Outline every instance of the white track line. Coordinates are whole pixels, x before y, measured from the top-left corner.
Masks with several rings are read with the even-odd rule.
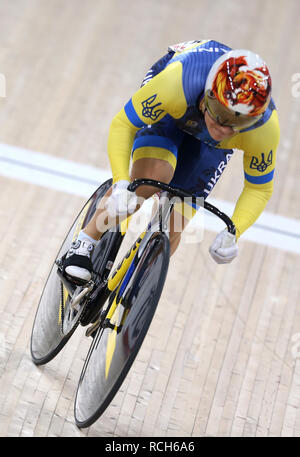
[[[111,176],[110,171],[39,153],[13,146],[0,143],[0,174],[4,176],[83,197],[88,198],[99,185]],[[300,254],[300,220],[293,219],[269,213],[265,211],[253,226],[243,234],[243,239],[294,253]],[[205,229],[217,232],[224,227],[223,223],[215,217],[205,213]],[[222,200],[209,199],[208,201],[230,216],[233,212],[234,204]],[[195,217],[192,223],[196,226],[201,223],[199,218]]]

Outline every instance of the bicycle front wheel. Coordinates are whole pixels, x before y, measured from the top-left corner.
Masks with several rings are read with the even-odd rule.
[[[93,340],[81,374],[77,390],[74,408],[75,421],[78,427],[82,428],[90,426],[101,416],[116,394],[129,370],[143,342],[153,317],[165,283],[169,261],[169,240],[164,233],[159,232],[152,235],[144,249],[139,260],[134,259],[137,263],[130,280],[122,293],[122,297],[111,320],[115,325],[108,328],[99,328]],[[126,305],[122,306],[122,298],[126,301]],[[121,285],[119,290],[123,290]]]

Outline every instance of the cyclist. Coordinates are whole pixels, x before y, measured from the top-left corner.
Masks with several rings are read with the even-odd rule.
[[[236,236],[229,234],[226,229],[217,235],[209,250],[216,263],[230,263],[237,255],[237,241],[243,232],[252,225],[264,209],[272,193],[276,151],[279,141],[279,125],[277,111],[271,96],[271,78],[266,63],[256,54],[247,50],[234,50],[223,44],[213,40],[183,42],[169,47],[167,53],[151,67],[138,90],[111,122],[108,141],[108,151],[114,183],[104,198],[102,207],[80,234],[68,252],[64,264],[64,272],[73,279],[90,280],[92,268],[91,256],[95,245],[102,235],[101,227],[97,226],[97,217],[111,215],[123,218],[137,209],[137,195],[146,198],[155,193],[158,189],[141,186],[135,195],[127,190],[130,181],[139,178],[151,178],[182,188],[200,197],[207,197],[222,174],[235,150],[243,150],[244,187],[235,207],[232,219],[236,226]],[[171,222],[170,233],[171,255],[180,242],[180,232],[173,231]],[[184,227],[189,220],[182,214]],[[132,165],[130,173],[130,158],[132,154]]]

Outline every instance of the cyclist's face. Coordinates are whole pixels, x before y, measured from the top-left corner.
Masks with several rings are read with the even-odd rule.
[[[205,122],[209,133],[212,138],[217,141],[221,141],[225,139],[230,137],[236,133],[232,128],[233,127],[226,126],[222,126],[212,119],[207,110],[205,110],[204,115]]]

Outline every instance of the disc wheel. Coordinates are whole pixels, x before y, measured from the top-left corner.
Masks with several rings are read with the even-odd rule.
[[[122,294],[118,297],[118,293],[112,295],[114,299],[109,301],[112,305],[116,297],[120,302],[111,318],[109,328],[99,328],[90,347],[89,352],[82,370],[77,390],[74,408],[75,419],[77,426],[81,428],[90,426],[101,416],[116,394],[129,370],[132,365],[146,335],[154,314],[163,289],[169,262],[169,240],[164,233],[159,232],[152,235],[139,258],[137,253],[133,261],[136,265],[132,270],[132,274],[125,288],[120,285],[119,292],[123,289]]]

